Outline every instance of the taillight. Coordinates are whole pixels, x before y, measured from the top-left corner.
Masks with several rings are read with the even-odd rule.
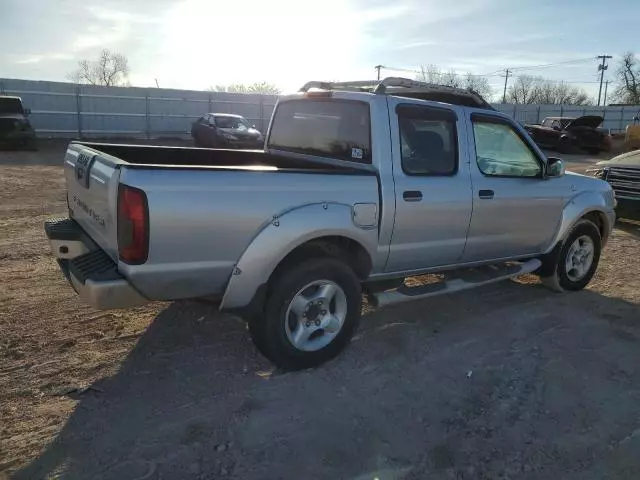
[[[147,260],[148,252],[149,227],[147,198],[144,192],[136,188],[120,184],[118,192],[118,211],[117,226],[118,248],[119,258],[124,262],[130,264],[142,264]]]

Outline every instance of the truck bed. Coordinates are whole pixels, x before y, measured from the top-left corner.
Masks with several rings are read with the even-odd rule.
[[[125,145],[75,142],[68,147],[64,162],[70,218],[117,264],[119,273],[135,284],[141,294],[151,299],[168,300],[220,294],[240,256],[254,238],[277,218],[305,207],[325,203],[325,210],[344,209],[360,203],[374,205],[379,212],[379,188],[376,173],[369,164],[358,167],[316,161],[308,157],[280,155],[259,151]],[[122,185],[141,190],[146,196],[148,212],[148,258],[142,265],[127,265],[118,259],[118,189]],[[314,232],[313,214],[306,214],[295,222],[283,221],[279,228],[283,231],[296,225],[307,225],[305,231]],[[373,242],[378,236],[374,228],[370,234]],[[325,234],[332,235],[331,228]]]
[[[216,167],[227,170],[236,168],[246,170],[254,167],[258,170],[264,169],[294,171],[303,173],[309,171],[316,173],[367,174],[375,174],[374,169],[369,165],[361,165],[333,160],[325,160],[306,155],[296,154],[277,154],[259,150],[208,149],[204,148],[100,143],[79,141],[75,141],[71,144],[86,147],[109,156],[115,164],[124,164],[128,167],[144,166],[145,168],[152,167]]]

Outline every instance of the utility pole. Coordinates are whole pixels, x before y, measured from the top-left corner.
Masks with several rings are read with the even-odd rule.
[[[508,80],[510,72],[509,69],[506,69],[505,74],[505,79],[503,97],[503,104],[507,103],[506,102],[506,97]]]
[[[610,82],[610,80],[606,80],[608,81],[605,81],[605,87],[604,98],[603,105],[606,106],[607,100],[607,96],[608,86]]]
[[[374,67],[377,71],[377,80],[380,80],[381,70],[381,69],[385,67],[382,65],[377,65]]]
[[[598,106],[600,106],[601,102],[602,86],[603,82],[604,72],[608,69],[608,65],[606,65],[606,60],[612,58],[612,56],[608,55],[601,55],[596,58],[602,59],[602,63],[598,66],[598,71],[600,71],[600,81],[598,101]]]

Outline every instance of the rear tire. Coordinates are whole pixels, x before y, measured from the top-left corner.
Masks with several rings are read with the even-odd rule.
[[[551,273],[540,277],[543,284],[555,292],[577,291],[586,287],[594,275],[598,265],[602,246],[602,242],[598,228],[593,222],[585,219],[577,223],[563,244]]]
[[[258,350],[275,365],[286,370],[298,370],[317,366],[337,356],[349,343],[359,324],[362,298],[360,280],[349,267],[336,258],[312,258],[277,274],[270,284],[263,316],[249,318],[249,331]],[[336,292],[331,296],[330,291]]]

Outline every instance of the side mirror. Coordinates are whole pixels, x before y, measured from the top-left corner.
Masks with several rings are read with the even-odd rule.
[[[24,111],[25,115],[30,115],[31,113],[31,109],[29,108],[25,108]]]
[[[559,158],[553,157],[548,157],[547,165],[546,170],[546,175],[548,178],[559,177],[563,176],[565,173],[565,168],[563,160]]]
[[[560,129],[560,127],[556,125],[552,127],[553,129],[554,130],[559,131]]]

